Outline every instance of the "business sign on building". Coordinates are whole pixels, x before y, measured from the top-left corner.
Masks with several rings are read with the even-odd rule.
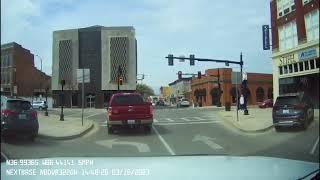
[[[298,55],[300,61],[306,60],[317,57],[317,52],[315,48],[310,48],[299,52]]]
[[[263,50],[270,50],[270,38],[269,29],[269,25],[264,25],[262,26],[263,36]]]

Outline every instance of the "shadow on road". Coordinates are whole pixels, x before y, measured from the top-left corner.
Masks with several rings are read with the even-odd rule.
[[[146,133],[143,128],[138,128],[122,127],[124,128],[115,129],[114,132],[115,135],[124,136],[148,136],[156,134],[152,128],[150,133]],[[170,131],[162,126],[157,126],[156,128],[159,134],[169,134],[170,132]]]
[[[8,144],[19,146],[55,146],[56,143],[53,141],[51,141],[37,137],[34,141],[31,141],[28,137],[16,136],[6,137],[5,143]]]

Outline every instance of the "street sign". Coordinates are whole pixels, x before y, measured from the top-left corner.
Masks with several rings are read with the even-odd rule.
[[[262,26],[263,36],[263,50],[270,50],[270,42],[269,29],[269,25],[264,25]]]
[[[84,77],[84,83],[90,83],[90,69],[83,69],[85,70],[81,69],[77,69],[77,81],[78,83],[82,83]],[[84,75],[83,73],[84,71]]]
[[[247,74],[248,73],[244,72],[242,74],[242,80],[247,80]]]

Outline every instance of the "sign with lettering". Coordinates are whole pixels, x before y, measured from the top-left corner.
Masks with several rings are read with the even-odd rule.
[[[290,55],[282,56],[280,58],[280,66],[284,65],[291,64],[295,63],[296,61],[294,58],[294,54],[288,54]]]
[[[263,36],[263,50],[270,50],[270,44],[269,29],[269,25],[264,25],[262,26]]]
[[[312,48],[308,49],[301,51],[298,53],[299,59],[300,61],[309,59],[317,57],[317,52],[315,48]]]

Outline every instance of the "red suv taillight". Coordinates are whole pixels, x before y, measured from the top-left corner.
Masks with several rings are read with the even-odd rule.
[[[110,106],[108,109],[108,115],[109,117],[112,113],[112,108]]]
[[[299,104],[301,105],[296,105],[295,104],[294,109],[299,110],[303,110],[304,109],[304,105]]]
[[[31,113],[31,117],[33,118],[37,118],[37,113],[38,112],[34,111],[32,112]]]
[[[153,106],[151,105],[152,106],[148,106],[150,107],[149,112],[151,114],[153,114]]]
[[[1,114],[6,117],[16,114],[17,113],[13,110],[7,109],[5,109],[1,111]]]

